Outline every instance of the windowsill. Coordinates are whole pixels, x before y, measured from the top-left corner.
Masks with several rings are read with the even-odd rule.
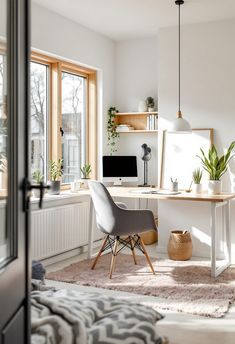
[[[76,192],[66,191],[61,191],[59,195],[51,195],[47,193],[44,195],[43,202],[57,201],[67,199],[74,199],[78,197],[85,196],[89,196],[89,191],[88,189],[84,189]],[[31,197],[31,200],[30,200],[32,204],[39,202],[39,198]]]

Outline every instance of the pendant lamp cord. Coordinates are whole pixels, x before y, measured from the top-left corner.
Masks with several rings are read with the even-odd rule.
[[[180,52],[181,48],[181,31],[180,26],[181,22],[180,11],[180,3],[179,6],[179,17],[178,34],[178,58],[179,70],[178,68],[179,72],[178,78],[179,86],[178,84],[179,90],[179,113],[181,110],[181,50]]]

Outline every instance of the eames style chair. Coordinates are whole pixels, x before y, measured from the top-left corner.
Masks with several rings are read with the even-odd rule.
[[[112,254],[109,275],[111,279],[114,271],[117,254],[125,247],[131,248],[134,263],[137,264],[137,261],[135,253],[135,248],[139,249],[145,256],[153,275],[155,272],[142,239],[139,234],[149,230],[157,230],[156,227],[153,214],[150,210],[128,210],[124,203],[115,203],[112,198],[107,189],[101,182],[91,180],[88,182],[95,211],[97,225],[98,229],[105,234],[105,238],[99,252],[92,265],[91,269],[94,269],[102,253],[109,249],[110,249]]]

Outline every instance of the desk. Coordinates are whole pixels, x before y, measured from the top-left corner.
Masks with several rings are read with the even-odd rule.
[[[218,195],[209,195],[205,193],[201,194],[197,194],[183,192],[179,194],[175,195],[151,194],[141,193],[141,187],[140,189],[140,193],[132,192],[138,188],[134,187],[110,187],[108,189],[112,197],[130,198],[139,200],[142,199],[151,199],[163,201],[166,200],[179,201],[210,202],[210,221],[211,243],[211,276],[216,277],[220,274],[230,265],[231,257],[231,242],[230,233],[231,229],[230,220],[230,201],[235,198],[235,193],[226,193]],[[216,234],[217,229],[216,222],[216,211],[218,207],[222,207],[223,215],[224,213],[225,223],[223,223],[223,230],[225,230],[226,243],[225,244],[225,259],[218,267],[216,256],[216,247],[217,243]],[[93,242],[93,206],[91,201],[90,206],[90,217],[88,251],[88,257],[91,258],[92,256]]]

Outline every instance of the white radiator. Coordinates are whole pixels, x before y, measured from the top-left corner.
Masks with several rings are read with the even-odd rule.
[[[89,202],[83,202],[74,204],[73,204],[46,209],[34,211],[32,213],[31,229],[32,257],[34,259],[41,259],[49,257],[86,245],[88,241],[89,213]],[[94,239],[102,238],[102,233],[95,231],[94,235]]]

